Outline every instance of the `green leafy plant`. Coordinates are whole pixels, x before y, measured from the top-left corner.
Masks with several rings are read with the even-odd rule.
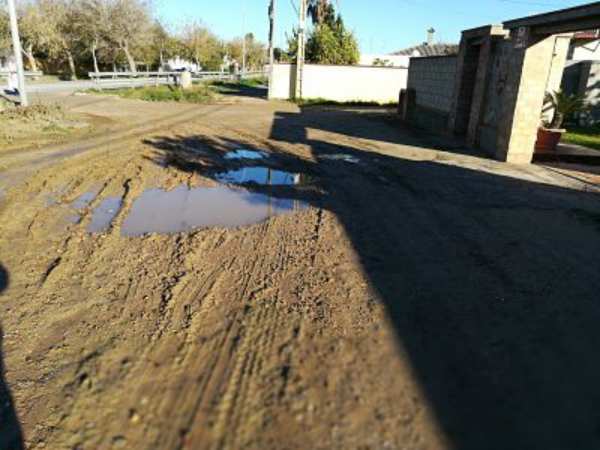
[[[543,124],[545,128],[554,129],[560,129],[567,117],[578,112],[581,112],[587,109],[586,99],[585,96],[579,95],[569,95],[560,90],[552,92],[547,92],[545,99],[545,105],[554,110],[552,118],[549,122]]]
[[[357,63],[360,56],[358,43],[353,33],[346,28],[341,15],[337,14],[330,3],[323,1],[315,0],[313,8],[309,14],[315,23],[307,38],[305,59],[307,63],[341,65],[352,65]],[[291,36],[287,36],[288,44],[288,50],[287,54],[290,60],[295,61],[297,53],[298,30],[294,29]]]
[[[104,90],[103,91],[95,90],[88,90],[87,93],[115,95],[123,98],[143,100],[153,102],[176,102],[199,103],[207,103],[213,101],[216,97],[214,89],[209,85],[203,83],[195,85],[190,89],[184,90],[176,86],[152,86],[133,88],[124,88]]]

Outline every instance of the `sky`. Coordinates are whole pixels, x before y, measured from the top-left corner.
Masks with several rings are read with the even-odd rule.
[[[590,1],[564,0],[349,0],[337,0],[337,4],[347,27],[355,33],[363,54],[384,54],[422,43],[426,38],[426,30],[431,27],[436,29],[436,42],[459,43],[461,30],[496,23],[529,15],[590,3]],[[244,32],[252,32],[259,40],[266,42],[268,38],[268,22],[267,11],[269,0],[222,0],[218,1],[200,0],[155,0],[157,15],[174,27],[190,21],[200,21],[221,37],[225,39],[242,36]],[[275,0],[278,24],[276,32],[276,46],[287,48],[286,37],[298,21],[297,10],[299,0]]]

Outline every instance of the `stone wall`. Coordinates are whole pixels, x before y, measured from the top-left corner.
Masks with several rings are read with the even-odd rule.
[[[414,90],[416,105],[422,107],[448,113],[451,109],[452,104],[458,56],[443,56],[436,57],[411,58],[411,63],[409,67],[408,88]]]
[[[452,106],[458,57],[456,56],[411,58],[408,77],[408,89],[412,98],[407,113],[407,120],[412,123],[423,128],[443,132],[447,131],[448,119]]]

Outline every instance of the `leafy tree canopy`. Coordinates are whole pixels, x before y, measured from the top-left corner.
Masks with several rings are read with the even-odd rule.
[[[336,15],[333,6],[328,2],[321,11],[320,15],[315,16],[321,18],[315,24],[309,33],[306,44],[305,55],[306,61],[310,63],[340,65],[352,65],[357,63],[360,56],[358,44],[353,33],[346,28],[341,15]],[[290,37],[288,35],[288,54],[291,60],[296,59],[297,51],[298,32],[295,29]]]

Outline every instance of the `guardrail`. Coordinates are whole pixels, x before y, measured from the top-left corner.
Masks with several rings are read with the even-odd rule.
[[[36,77],[40,77],[44,75],[44,73],[40,71],[27,71],[24,73],[26,77],[34,78]],[[0,71],[0,78],[7,78],[12,74],[16,74],[16,71],[7,71],[4,70]]]
[[[147,71],[143,72],[88,72],[89,78],[99,85],[105,84],[109,84],[113,85],[118,84],[129,85],[152,84],[177,84],[179,78],[183,72],[179,71],[165,71],[151,72]],[[191,73],[192,79],[197,80],[240,80],[246,78],[260,77],[266,74],[261,71],[249,72],[234,74],[226,72],[199,72]]]

